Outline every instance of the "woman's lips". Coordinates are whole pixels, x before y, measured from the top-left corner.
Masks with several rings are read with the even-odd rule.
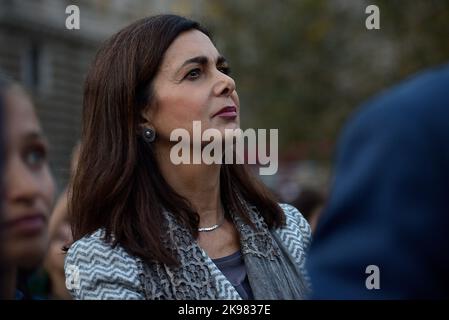
[[[6,222],[6,227],[12,231],[16,233],[25,234],[33,234],[41,232],[45,228],[46,224],[46,219],[44,215],[38,213],[36,214],[32,214],[24,216],[23,217],[14,219],[10,221]]]
[[[237,117],[237,110],[235,106],[228,106],[221,109],[221,110],[216,113],[215,113],[213,117],[218,116],[224,118],[233,118]]]

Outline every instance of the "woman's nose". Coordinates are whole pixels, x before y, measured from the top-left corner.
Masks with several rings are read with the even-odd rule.
[[[40,191],[40,185],[38,181],[38,177],[21,161],[14,161],[12,165],[8,169],[6,173],[6,192],[8,199],[15,202],[19,202],[28,204],[32,204],[38,195]]]
[[[236,88],[235,81],[230,76],[220,72],[220,74],[216,85],[214,89],[215,93],[215,95],[220,96],[228,96],[232,94],[235,90]]]

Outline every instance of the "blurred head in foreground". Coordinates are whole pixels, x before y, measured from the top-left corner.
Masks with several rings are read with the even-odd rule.
[[[0,81],[0,98],[4,107],[3,114],[4,121],[5,153],[5,159],[3,179],[3,214],[1,222],[2,239],[1,244],[1,250],[3,254],[5,285],[6,290],[4,294],[6,298],[13,298],[16,286],[16,281],[18,270],[30,271],[41,263],[48,246],[48,222],[54,199],[55,185],[49,167],[47,158],[48,146],[33,107],[33,103],[23,89],[18,85],[2,77]]]

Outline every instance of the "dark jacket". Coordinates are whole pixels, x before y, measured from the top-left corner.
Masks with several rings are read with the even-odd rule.
[[[329,202],[316,231],[307,266],[312,280],[313,297],[337,299],[432,298],[449,297],[449,71],[449,65],[419,75],[382,94],[362,107],[345,128],[338,149],[334,180]],[[365,271],[370,264],[379,267],[380,289],[366,289],[366,279],[374,273]]]

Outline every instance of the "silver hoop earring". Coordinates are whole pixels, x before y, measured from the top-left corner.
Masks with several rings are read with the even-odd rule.
[[[144,128],[143,133],[143,139],[144,137],[145,141],[150,142],[150,143],[155,141],[156,135],[156,133],[154,129],[150,128]]]

